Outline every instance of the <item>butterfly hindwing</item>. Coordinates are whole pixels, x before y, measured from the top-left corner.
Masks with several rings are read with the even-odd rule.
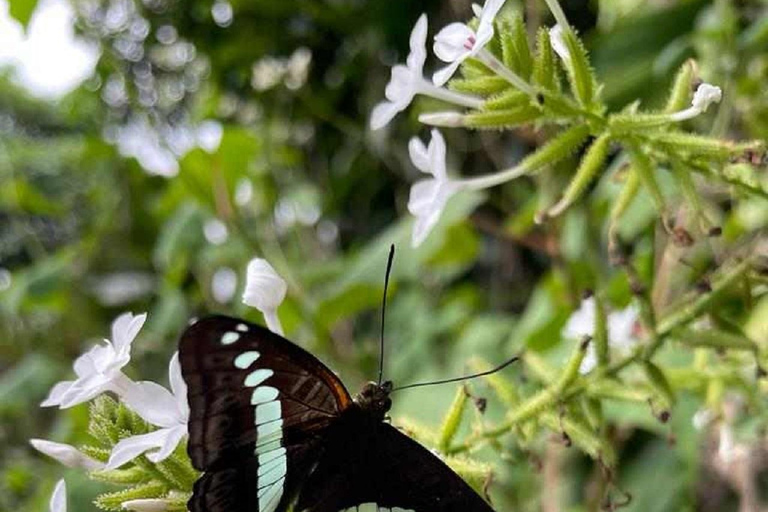
[[[337,426],[327,440],[327,447],[315,470],[301,489],[296,510],[311,512],[367,511],[386,512],[493,512],[492,508],[460,477],[435,455],[395,428],[385,422],[369,422],[352,417],[346,424]],[[355,430],[354,436],[347,430]]]
[[[349,394],[335,375],[315,357],[299,347],[262,327],[229,317],[215,316],[197,321],[184,332],[180,341],[180,358],[182,373],[187,384],[190,409],[188,452],[195,468],[206,473],[198,480],[189,507],[194,512],[270,512],[284,508],[289,496],[310,470],[319,454],[318,447],[324,431],[352,403]]]

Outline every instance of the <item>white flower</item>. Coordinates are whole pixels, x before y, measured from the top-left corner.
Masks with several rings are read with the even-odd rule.
[[[161,499],[137,499],[125,501],[121,505],[123,509],[138,512],[162,512],[168,509],[168,501]]]
[[[249,262],[247,269],[246,284],[242,299],[244,303],[261,311],[270,330],[282,336],[283,332],[277,314],[277,308],[285,298],[287,290],[286,282],[278,275],[274,269],[265,259],[255,258]]]
[[[558,24],[550,28],[549,35],[552,48],[565,63],[569,63],[571,59],[570,52],[565,42],[563,28]]]
[[[71,445],[40,439],[30,439],[29,442],[34,448],[42,453],[51,457],[65,466],[72,468],[81,468],[90,471],[103,469],[104,464],[84,454]]]
[[[152,462],[160,462],[170,455],[187,432],[187,424],[189,417],[189,408],[187,400],[187,387],[182,376],[177,352],[171,359],[169,366],[169,377],[171,392],[156,383],[147,381],[131,383],[123,397],[124,402],[134,411],[146,421],[161,428],[150,433],[131,437],[121,440],[114,447],[105,469],[115,469],[145,452],[150,452],[147,456]]]
[[[609,314],[606,319],[609,343],[611,347],[621,352],[629,351],[637,340],[634,333],[638,315],[636,308],[631,305],[623,310]],[[578,339],[587,336],[593,337],[596,320],[596,303],[593,296],[583,300],[578,310],[571,315],[563,329],[562,336],[568,339]],[[597,358],[593,342],[588,348],[580,368],[580,373],[586,374],[596,366]]]
[[[371,128],[375,130],[381,128],[390,122],[396,114],[406,109],[417,93],[421,92],[421,86],[424,81],[423,74],[423,68],[426,57],[426,40],[428,23],[426,14],[422,14],[417,21],[410,35],[410,52],[406,61],[406,65],[398,64],[392,68],[390,81],[385,90],[386,101],[378,104],[373,110],[371,120]]]
[[[66,503],[66,485],[64,480],[60,479],[57,483],[50,499],[49,506],[49,512],[66,512],[67,508]]]
[[[467,25],[459,22],[452,23],[445,27],[436,35],[433,48],[436,56],[443,61],[450,64],[433,75],[434,84],[440,86],[444,84],[451,78],[462,62],[468,58],[476,56],[493,37],[494,33],[493,21],[504,3],[504,0],[487,0],[479,16],[479,24],[476,32]]]
[[[122,374],[121,370],[130,360],[130,351],[131,345],[144,323],[147,315],[143,314],[135,316],[130,313],[124,313],[115,320],[112,325],[111,341],[106,339],[103,345],[96,345],[75,360],[73,367],[78,378],[74,381],[65,381],[57,383],[51,390],[48,397],[40,404],[44,407],[51,406],[67,408],[87,401],[104,392],[109,391],[120,393],[129,380]]]
[[[720,87],[706,83],[702,83],[697,89],[692,100],[692,107],[703,113],[707,110],[712,103],[719,103],[722,98],[722,91]]]
[[[420,245],[426,238],[431,230],[437,222],[449,198],[462,187],[459,183],[450,179],[447,175],[446,168],[446,145],[444,139],[438,130],[431,130],[432,138],[427,148],[418,137],[412,138],[409,143],[409,151],[412,162],[421,171],[434,177],[419,181],[412,186],[408,204],[408,209],[416,218],[412,236],[412,243],[414,247]]]
[[[690,119],[706,112],[711,104],[720,102],[722,98],[722,92],[721,88],[707,83],[702,83],[695,92],[692,102],[691,107],[673,114],[669,117],[674,121],[682,121]]]

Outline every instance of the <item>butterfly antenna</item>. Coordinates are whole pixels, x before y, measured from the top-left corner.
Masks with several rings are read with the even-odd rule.
[[[515,356],[502,364],[490,370],[470,375],[455,378],[421,383],[411,384],[405,386],[394,388],[393,391],[395,391],[412,388],[457,382],[473,379],[479,377],[490,375],[500,371],[519,359],[519,356]]]
[[[378,384],[381,385],[383,377],[384,355],[384,342],[385,320],[386,303],[389,279],[393,262],[395,250],[395,245],[391,243],[388,259],[385,277],[385,281],[382,302],[381,322],[380,343],[379,371],[378,374]]]

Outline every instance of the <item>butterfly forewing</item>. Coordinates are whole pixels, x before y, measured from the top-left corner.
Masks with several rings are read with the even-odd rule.
[[[351,403],[349,394],[335,375],[312,355],[281,337],[261,327],[233,318],[216,316],[199,320],[186,330],[180,341],[180,358],[182,373],[187,384],[190,410],[188,451],[194,467],[207,473],[197,482],[189,508],[194,512],[269,512],[284,508],[289,496],[313,465],[320,452],[318,444],[324,431]]]

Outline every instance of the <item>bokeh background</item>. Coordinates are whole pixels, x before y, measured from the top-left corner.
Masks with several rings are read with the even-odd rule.
[[[351,391],[376,374],[378,310],[389,243],[398,246],[387,323],[387,376],[400,383],[462,374],[473,355],[498,363],[523,347],[560,358],[562,326],[598,276],[609,283],[611,302],[618,308],[631,300],[626,280],[609,269],[602,248],[611,183],[604,183],[555,230],[533,226],[533,216],[545,193],[526,180],[480,195],[457,196],[429,240],[417,249],[410,248],[409,187],[419,176],[406,155],[408,138],[428,133],[415,119],[432,101],[423,99],[383,131],[368,130],[369,111],[382,98],[391,65],[405,58],[411,27],[421,12],[429,13],[431,30],[470,15],[468,1],[262,0],[0,0],[0,511],[45,511],[54,481],[66,473],[71,511],[88,512],[100,485],[32,451],[26,439],[38,437],[76,444],[85,437],[86,405],[62,412],[37,408],[52,384],[70,376],[72,360],[93,342],[108,335],[111,320],[123,311],[149,312],[149,322],[134,345],[130,376],[165,383],[166,362],[190,316],[219,311],[261,322],[261,314],[240,304],[246,263],[254,256],[266,257],[289,282],[289,298],[279,311],[288,335],[336,367]],[[734,138],[765,139],[768,134],[768,2],[757,0],[563,0],[566,14],[587,41],[607,102],[616,109],[638,98],[645,105],[659,105],[679,64],[695,56],[703,75],[729,92],[709,131]],[[701,402],[683,396],[669,425],[661,425],[648,410],[616,406],[620,485],[635,496],[627,511],[740,510],[744,502],[730,480],[712,468],[712,437],[691,421]],[[494,466],[494,490],[506,510],[586,510],[595,468],[586,457],[548,437],[524,452],[510,442],[480,455]],[[533,129],[504,133],[447,132],[451,168],[466,175],[487,173],[513,163],[542,140]],[[455,387],[406,391],[395,396],[394,415],[434,427],[450,403]],[[724,217],[726,234],[759,229],[768,224],[766,205],[747,203]],[[509,7],[525,12],[531,28],[552,23],[543,1],[508,0]],[[631,235],[653,238],[655,217],[642,200],[632,210]],[[754,338],[768,341],[768,304],[761,304],[749,320]],[[739,431],[751,440],[766,424],[756,419]],[[765,447],[751,445],[764,457],[756,478],[766,493]]]

